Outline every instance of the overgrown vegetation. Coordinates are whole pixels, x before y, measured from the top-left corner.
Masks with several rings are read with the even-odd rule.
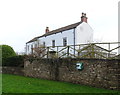
[[[24,60],[24,56],[18,55],[17,55],[11,46],[7,45],[0,45],[1,48],[2,46],[1,52],[2,50],[2,66],[23,66]]]
[[[97,88],[86,86],[75,84],[63,82],[59,82],[55,81],[45,80],[34,78],[25,77],[21,76],[13,75],[3,74],[2,79],[3,77],[2,82],[3,80],[2,88],[2,92],[5,93],[112,93],[117,94],[115,93],[120,93],[120,91],[116,91],[103,89]]]

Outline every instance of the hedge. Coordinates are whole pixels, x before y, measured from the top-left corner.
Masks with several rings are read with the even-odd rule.
[[[2,66],[16,66],[23,67],[24,65],[24,56],[18,55],[20,56],[14,56],[6,58],[3,58],[2,61]]]

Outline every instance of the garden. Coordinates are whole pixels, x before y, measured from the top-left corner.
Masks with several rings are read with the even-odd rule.
[[[76,84],[69,83],[65,82],[54,81],[50,80],[46,80],[34,78],[27,77],[15,75],[5,74],[3,74],[2,77],[2,92],[5,93],[110,93],[117,94],[119,93],[120,95],[120,91],[110,90],[98,88],[94,88],[94,87],[87,86]]]

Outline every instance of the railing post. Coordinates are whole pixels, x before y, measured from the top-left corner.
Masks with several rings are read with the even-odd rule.
[[[108,48],[109,52],[108,55],[108,59],[110,56],[110,43],[108,43]]]
[[[74,55],[75,57],[75,52],[76,46],[74,44]]]
[[[92,48],[92,58],[95,58],[95,51],[94,44],[91,44]]]
[[[59,48],[58,50],[59,47],[57,45],[57,59],[59,56],[58,57],[58,52]]]
[[[79,50],[77,53],[78,53],[78,57],[80,57],[80,52],[79,51],[81,50],[80,45],[78,46]]]
[[[47,59],[49,56],[49,47],[47,47]]]
[[[68,45],[67,53],[67,57],[69,57],[69,47]]]
[[[80,49],[80,44],[79,46],[79,51]]]

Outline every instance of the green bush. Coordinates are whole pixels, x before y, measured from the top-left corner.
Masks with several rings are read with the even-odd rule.
[[[16,54],[12,47],[7,45],[1,45],[2,47],[2,58],[6,58],[14,56],[16,56]]]
[[[10,59],[11,58],[15,56],[16,56],[16,54],[12,47],[8,45],[0,45],[0,47],[2,47],[1,51],[2,49],[2,64],[3,66],[8,64],[8,66],[10,62],[8,62]]]
[[[1,48],[2,46],[2,66],[23,66],[24,62],[24,56],[19,55],[17,56],[15,52],[11,46],[5,45],[0,45]]]
[[[20,56],[14,56],[6,58],[4,58],[2,64],[3,62],[2,66],[16,66],[23,67],[24,65],[24,56],[18,55]]]

